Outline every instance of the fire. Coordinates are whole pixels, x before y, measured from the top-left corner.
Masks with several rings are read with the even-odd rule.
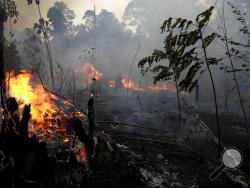
[[[68,142],[70,137],[69,135],[66,135],[66,124],[63,122],[68,118],[66,117],[71,117],[71,114],[68,114],[59,109],[55,103],[55,100],[59,100],[56,96],[49,93],[45,90],[41,84],[33,83],[34,81],[32,74],[26,71],[21,71],[21,73],[17,75],[13,73],[10,74],[9,84],[9,95],[16,98],[16,99],[19,104],[19,110],[22,111],[25,104],[31,104],[31,122],[29,126],[29,132],[30,136],[35,133],[37,137],[40,141],[48,141],[52,142],[56,140],[63,142]],[[84,114],[79,112],[71,112],[73,116],[84,116]]]
[[[83,65],[84,66],[80,68],[76,70],[75,69],[75,73],[80,74],[84,74],[86,77],[86,81],[84,83],[85,86],[87,86],[91,85],[93,80],[98,80],[102,79],[103,75],[104,74],[97,70],[96,70],[93,64],[91,63],[87,63]]]
[[[176,89],[174,85],[169,83],[158,83],[156,84],[147,86],[147,90],[149,90],[151,92],[159,92],[164,91],[169,92],[176,93]]]
[[[137,91],[144,91],[144,89],[137,84],[132,81],[133,80],[128,79],[128,77],[126,74],[121,81],[122,87],[130,89]]]
[[[108,82],[108,86],[111,88],[115,88],[116,84],[115,85],[115,80],[111,80]]]
[[[84,163],[88,161],[88,157],[86,149],[83,143],[80,147],[80,148],[76,156],[77,161],[81,163]]]
[[[43,122],[45,117],[50,118],[53,114],[57,112],[56,110],[57,108],[52,100],[51,96],[45,91],[41,84],[39,85],[33,86],[31,85],[32,75],[26,71],[22,71],[21,74],[15,75],[12,72],[9,82],[9,92],[10,96],[14,96],[19,103],[21,111],[22,110],[25,104],[31,104],[31,110],[32,120],[38,122],[36,123],[41,123]],[[54,95],[53,98],[55,97]]]
[[[14,73],[10,73],[10,79],[8,80],[9,90],[9,94],[11,97],[15,97],[19,105],[19,110],[22,111],[25,104],[31,104],[31,121],[29,127],[29,137],[35,134],[39,141],[44,141],[51,144],[56,143],[67,143],[71,142],[75,136],[67,134],[67,130],[69,126],[68,119],[73,116],[81,117],[85,117],[86,114],[82,112],[76,111],[67,112],[63,110],[56,105],[55,101],[59,102],[57,97],[49,93],[44,89],[43,85],[38,83],[34,83],[34,79],[32,74],[26,71],[21,71],[21,73],[16,75]],[[78,143],[77,146],[79,148],[76,154],[76,159],[81,163],[88,161],[88,157],[84,144]],[[63,106],[70,106],[70,101],[62,101]]]

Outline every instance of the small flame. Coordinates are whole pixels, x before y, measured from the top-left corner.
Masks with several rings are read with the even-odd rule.
[[[108,82],[108,86],[111,88],[115,88],[116,84],[115,85],[115,80],[111,80]]]
[[[176,89],[174,85],[169,83],[158,83],[156,84],[147,86],[147,89],[151,92],[159,92],[164,91],[176,93]]]
[[[128,76],[126,75],[124,75],[122,80],[121,83],[123,88],[126,88],[131,89],[137,91],[145,91],[144,89],[137,84],[132,81],[133,80],[128,79]]]
[[[83,65],[84,66],[80,68],[75,70],[75,73],[78,74],[84,74],[86,77],[86,81],[84,82],[84,86],[88,86],[92,84],[94,80],[98,80],[102,79],[103,75],[104,74],[95,69],[94,65],[91,63],[87,63]]]
[[[77,161],[81,163],[84,163],[88,161],[88,157],[85,146],[83,145],[85,144],[82,144],[79,150],[79,151],[76,156]]]

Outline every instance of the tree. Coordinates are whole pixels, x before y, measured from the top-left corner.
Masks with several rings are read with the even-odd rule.
[[[7,96],[6,98],[6,84],[5,71],[4,52],[4,22],[6,22],[9,16],[10,17],[15,17],[15,21],[18,15],[18,12],[16,8],[15,2],[10,0],[3,0],[1,1],[0,2],[0,79],[1,107],[3,110],[3,114],[1,131],[0,135],[1,139],[4,134],[6,126],[7,126],[9,115],[6,103]]]
[[[196,22],[194,23],[190,20],[178,18],[173,22],[174,19],[171,17],[164,22],[161,28],[162,33],[168,33],[164,41],[164,50],[160,50],[156,49],[151,56],[145,58],[140,61],[138,66],[142,68],[142,73],[150,71],[157,75],[154,78],[154,82],[174,80],[175,84],[178,103],[179,115],[179,120],[181,117],[181,106],[179,98],[179,91],[187,91],[191,92],[197,85],[199,77],[198,75],[204,72],[204,67],[208,70],[211,83],[212,84],[216,115],[217,130],[218,138],[218,153],[220,152],[221,146],[221,137],[219,119],[216,91],[212,72],[210,66],[215,65],[222,59],[210,58],[207,53],[207,49],[216,37],[215,32],[205,37],[204,35],[204,31],[208,23],[214,7],[210,7],[209,9],[203,12],[196,17]],[[200,54],[204,54],[204,58],[200,58]],[[201,47],[197,47],[201,44]]]
[[[50,36],[49,36],[51,29],[51,24],[49,19],[49,21],[42,18],[40,6],[40,0],[35,0],[35,2],[37,6],[39,14],[39,22],[34,24],[34,29],[36,30],[37,34],[43,34],[45,46],[46,46],[46,50],[48,57],[50,68],[50,72],[52,84],[53,90],[55,90],[54,76],[53,63],[52,55],[51,51],[50,42]],[[33,2],[33,0],[27,0],[27,1],[30,6]]]
[[[228,4],[232,9],[235,16],[236,20],[240,22],[241,28],[240,26],[239,32],[242,33],[247,36],[248,42],[247,40],[247,44],[245,44],[233,41],[228,35],[227,26],[225,16],[225,1],[223,2],[222,11],[221,21],[222,25],[222,35],[217,34],[217,35],[221,40],[224,44],[226,49],[226,56],[229,60],[230,64],[229,67],[223,67],[221,68],[225,70],[225,72],[230,73],[233,75],[233,80],[239,101],[244,121],[246,129],[247,137],[246,141],[247,139],[246,145],[248,154],[249,156],[249,145],[250,135],[248,126],[247,121],[247,115],[243,102],[242,94],[241,94],[237,72],[247,71],[249,70],[248,61],[246,61],[242,64],[240,69],[239,66],[241,64],[235,65],[234,60],[233,62],[233,57],[237,57],[241,59],[246,55],[245,52],[241,53],[239,48],[238,50],[237,47],[249,48],[250,40],[250,33],[248,29],[248,25],[247,22],[244,17],[246,14],[241,12],[241,10],[236,7],[236,6],[229,2],[228,3]],[[245,51],[249,54],[248,50]]]
[[[63,2],[55,2],[53,7],[52,7],[48,10],[47,17],[51,19],[53,27],[53,30],[54,34],[64,34],[70,31],[71,31],[73,25],[73,21],[75,17],[75,14],[73,10],[69,9],[67,5]]]

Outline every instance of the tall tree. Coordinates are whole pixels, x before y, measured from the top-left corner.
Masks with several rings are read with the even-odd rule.
[[[50,72],[52,84],[53,90],[55,90],[54,72],[53,63],[52,54],[50,44],[50,36],[49,36],[51,29],[51,25],[50,20],[48,21],[43,18],[42,17],[40,6],[40,0],[35,0],[35,3],[37,6],[39,14],[39,22],[34,24],[34,29],[36,30],[37,34],[43,34],[45,46],[46,46],[46,50],[48,57],[50,68]],[[27,0],[27,1],[30,6],[33,2],[33,0]]]
[[[208,23],[213,11],[213,7],[210,7],[209,9],[203,12],[196,17],[196,22],[190,21],[186,19],[178,18],[175,20],[171,17],[164,22],[161,28],[162,33],[168,33],[164,41],[164,50],[155,49],[152,55],[143,59],[139,63],[139,67],[143,68],[142,71],[144,73],[150,71],[156,74],[154,78],[154,82],[162,81],[174,80],[176,86],[179,114],[179,119],[181,116],[179,94],[180,91],[187,91],[191,92],[197,85],[199,77],[198,75],[204,72],[204,68],[208,70],[213,90],[214,104],[215,102],[216,119],[218,139],[218,153],[220,152],[221,146],[221,137],[219,119],[218,106],[215,86],[212,72],[210,66],[218,63],[222,59],[211,58],[208,56],[207,49],[216,37],[215,33],[205,36],[203,31]],[[200,58],[199,54],[203,54],[204,58]],[[202,44],[200,48],[200,43]]]
[[[47,17],[52,20],[53,30],[54,34],[64,34],[70,31],[71,31],[73,25],[73,21],[75,17],[75,15],[74,11],[68,8],[67,4],[66,4],[63,2],[55,2],[53,6],[48,10]]]
[[[228,58],[229,62],[230,63],[228,68],[231,70],[229,70],[224,67],[225,71],[231,73],[233,77],[233,80],[239,101],[246,129],[247,138],[246,141],[246,146],[248,155],[250,155],[249,150],[249,145],[250,147],[249,140],[250,136],[248,124],[247,119],[247,115],[243,101],[242,92],[241,94],[240,87],[237,72],[248,71],[249,71],[249,63],[246,59],[244,63],[244,64],[237,63],[237,66],[235,63],[233,57],[243,58],[250,54],[249,53],[249,49],[246,50],[246,52],[241,53],[239,47],[248,48],[250,47],[250,32],[249,32],[247,20],[245,18],[246,13],[242,12],[238,7],[233,4],[229,2],[227,2],[227,3],[233,11],[233,13],[237,21],[239,21],[240,25],[239,32],[247,36],[247,40],[246,44],[233,41],[228,35],[228,30],[225,15],[225,5],[226,1],[224,0],[222,8],[221,22],[222,24],[222,35],[217,34],[219,35],[218,36],[224,44],[226,49],[226,53],[225,53]]]
[[[4,52],[4,40],[5,42],[4,35],[4,22],[6,22],[9,16],[10,17],[16,17],[16,19],[18,15],[18,11],[17,11],[15,2],[10,0],[1,0],[0,3],[0,81],[1,103],[1,107],[3,110],[3,115],[1,131],[1,138],[3,136],[8,119],[8,110],[6,106],[6,86],[5,71]]]

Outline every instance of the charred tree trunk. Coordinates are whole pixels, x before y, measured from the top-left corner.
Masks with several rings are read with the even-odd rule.
[[[4,26],[5,16],[5,12],[4,8],[0,6],[0,83],[1,101],[1,107],[3,110],[2,123],[0,136],[1,142],[4,136],[5,132],[5,131],[7,124],[8,121],[6,117],[7,113],[6,104],[6,92],[5,75],[5,71],[4,54]]]
[[[89,157],[91,165],[92,163],[92,158],[94,151],[94,138],[93,140],[94,133],[95,117],[94,99],[93,97],[92,97],[91,96],[88,102],[88,112],[89,128]]]
[[[93,137],[94,133],[93,131],[94,127],[94,119],[95,115],[94,104],[94,99],[95,98],[91,97],[88,102],[88,112],[89,128],[89,136],[92,137]]]
[[[92,156],[94,152],[94,140],[93,138],[94,134],[95,114],[94,103],[94,99],[95,98],[91,97],[88,102],[88,112],[89,128],[88,135],[85,130],[86,129],[84,129],[80,119],[76,118],[74,120],[74,128],[76,135],[83,144],[84,142],[88,156],[91,167],[93,161]]]
[[[22,117],[20,124],[20,133],[23,137],[24,139],[28,139],[28,127],[29,121],[31,117],[30,110],[31,110],[30,107],[31,109],[30,105],[25,105],[23,112]]]

